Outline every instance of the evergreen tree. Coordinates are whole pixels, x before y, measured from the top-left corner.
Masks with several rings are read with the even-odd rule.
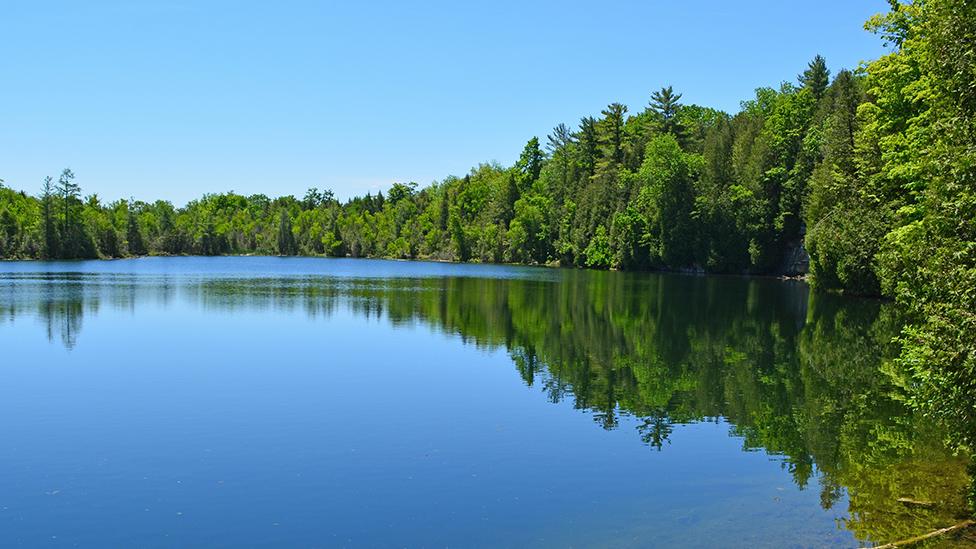
[[[55,216],[54,194],[53,177],[47,176],[44,180],[42,187],[41,203],[43,220],[44,257],[49,258],[59,257],[60,253],[59,238],[57,231]]]
[[[681,107],[679,100],[682,96],[682,94],[674,92],[672,87],[668,86],[652,93],[649,109],[655,114],[655,130],[664,133],[673,135],[678,141],[680,145],[683,141],[684,137],[684,129],[679,119],[678,114]]]
[[[826,92],[821,103],[821,123],[810,132],[816,137],[822,159],[814,169],[810,178],[804,213],[807,230],[806,247],[811,259],[811,269],[815,276],[815,283],[821,288],[842,289],[855,293],[874,295],[880,292],[874,258],[879,250],[885,234],[890,228],[892,213],[886,204],[875,204],[865,176],[856,166],[856,141],[859,130],[857,108],[865,98],[857,81],[850,72],[845,70],[840,72]]]
[[[549,153],[552,154],[559,150],[565,149],[573,140],[572,132],[567,125],[561,123],[554,127],[552,132],[547,137],[547,143],[546,148]]]
[[[596,128],[598,133],[597,138],[602,158],[600,163],[604,166],[611,165],[618,165],[623,161],[624,153],[624,116],[628,110],[626,106],[619,103],[612,103],[600,112],[603,116]]]
[[[80,211],[82,206],[80,198],[80,186],[74,182],[75,176],[71,170],[66,168],[61,172],[56,189],[61,201],[61,207],[60,256],[67,258],[89,258],[97,256],[93,243],[85,230],[80,218]]]
[[[62,209],[61,218],[62,225],[61,230],[62,239],[72,239],[74,226],[73,212],[75,211],[74,202],[78,200],[80,195],[80,187],[72,181],[75,176],[71,170],[66,168],[62,172],[59,178],[57,187],[57,191],[60,196]],[[61,244],[68,244],[66,241]],[[62,246],[63,249],[68,246]]]
[[[303,200],[303,207],[306,209],[313,209],[319,207],[324,201],[324,195],[316,188],[311,188],[307,190]]]
[[[829,82],[829,71],[825,59],[819,54],[808,64],[808,68],[798,76],[799,83],[803,87],[810,90],[818,100],[822,97],[828,86]]]
[[[574,136],[579,145],[578,163],[581,171],[587,176],[592,175],[595,168],[598,156],[597,121],[592,117],[585,117],[581,119],[579,129]]]

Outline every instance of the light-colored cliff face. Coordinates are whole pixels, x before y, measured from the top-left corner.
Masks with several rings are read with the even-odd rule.
[[[781,274],[793,276],[805,274],[809,273],[810,259],[802,240],[799,241],[791,244],[786,249],[780,270]]]

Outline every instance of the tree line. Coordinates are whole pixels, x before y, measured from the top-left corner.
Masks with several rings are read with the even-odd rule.
[[[57,181],[47,177],[37,198],[5,188],[0,195],[0,256],[11,258],[88,258],[167,254],[264,254],[410,258],[562,265],[598,268],[675,270],[732,273],[804,273],[804,238],[820,284],[868,294],[881,291],[878,273],[871,260],[889,223],[871,206],[851,225],[846,207],[860,207],[864,201],[849,194],[864,191],[857,166],[880,166],[883,153],[878,147],[856,147],[869,122],[856,114],[869,103],[870,73],[842,70],[831,82],[825,60],[818,55],[794,83],[785,83],[778,89],[760,88],[736,115],[682,102],[671,86],[652,93],[645,109],[630,116],[626,105],[611,103],[596,117],[583,117],[574,129],[560,123],[542,144],[538,138],[529,139],[515,165],[482,164],[463,177],[450,177],[421,189],[414,183],[396,183],[387,191],[338,202],[331,191],[309,190],[303,198],[227,193],[206,195],[178,209],[168,202],[116,201],[105,205],[95,194],[84,198],[71,170],[64,170]]]
[[[968,442],[976,441],[976,201],[976,4],[970,0],[891,1],[891,11],[871,18],[865,25],[887,44],[891,52],[856,69],[831,74],[823,57],[816,56],[795,80],[774,88],[761,88],[733,114],[683,102],[670,86],[650,94],[648,105],[636,112],[612,102],[596,116],[585,116],[574,126],[558,125],[542,140],[530,138],[513,167],[484,163],[462,177],[450,177],[422,188],[413,183],[396,183],[388,191],[339,202],[330,191],[309,190],[303,198],[211,193],[178,209],[168,202],[101,201],[95,194],[84,198],[71,170],[45,180],[38,197],[0,187],[0,258],[86,258],[160,254],[263,254],[414,258],[612,268],[770,274],[809,271],[817,287],[855,294],[889,296],[904,304],[915,317],[903,335],[902,362],[914,372],[921,407],[953,424],[967,426],[957,434]]]

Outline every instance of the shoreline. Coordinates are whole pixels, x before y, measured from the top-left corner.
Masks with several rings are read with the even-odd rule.
[[[220,258],[224,257],[247,258],[265,258],[340,259],[351,259],[408,262],[420,262],[465,265],[492,265],[514,267],[552,269],[561,269],[579,271],[637,273],[695,276],[708,276],[765,279],[772,279],[787,282],[803,282],[812,286],[813,281],[811,273],[792,274],[733,272],[710,272],[699,269],[602,269],[561,264],[557,261],[539,264],[498,262],[458,261],[448,259],[419,257],[414,258],[333,256],[323,255],[283,255],[261,254],[227,254],[211,255],[189,254],[150,254],[122,257],[74,258],[44,259],[40,258],[0,258],[0,264],[12,262],[77,262],[94,261],[101,262],[126,261],[153,258]],[[844,294],[848,297],[857,297],[875,299],[889,299],[884,296],[862,296],[851,294]]]

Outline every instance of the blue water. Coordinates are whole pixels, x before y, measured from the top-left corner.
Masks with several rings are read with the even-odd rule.
[[[12,262],[0,264],[0,546],[74,547],[292,546],[296,547],[475,546],[803,547],[854,546],[866,535],[848,529],[849,495],[843,490],[830,505],[823,504],[823,468],[840,468],[834,463],[817,463],[816,449],[787,450],[747,434],[759,412],[810,394],[801,386],[793,396],[748,397],[752,385],[731,385],[735,359],[705,367],[695,350],[753,316],[765,331],[805,333],[809,291],[801,282],[587,272],[548,269],[371,260],[248,258],[151,258],[92,262]],[[778,336],[779,368],[803,368],[793,336]],[[642,439],[644,420],[662,416],[669,432],[660,444]],[[715,348],[759,361],[764,348],[737,348],[733,338]],[[795,469],[806,458],[811,470],[801,482]]]

